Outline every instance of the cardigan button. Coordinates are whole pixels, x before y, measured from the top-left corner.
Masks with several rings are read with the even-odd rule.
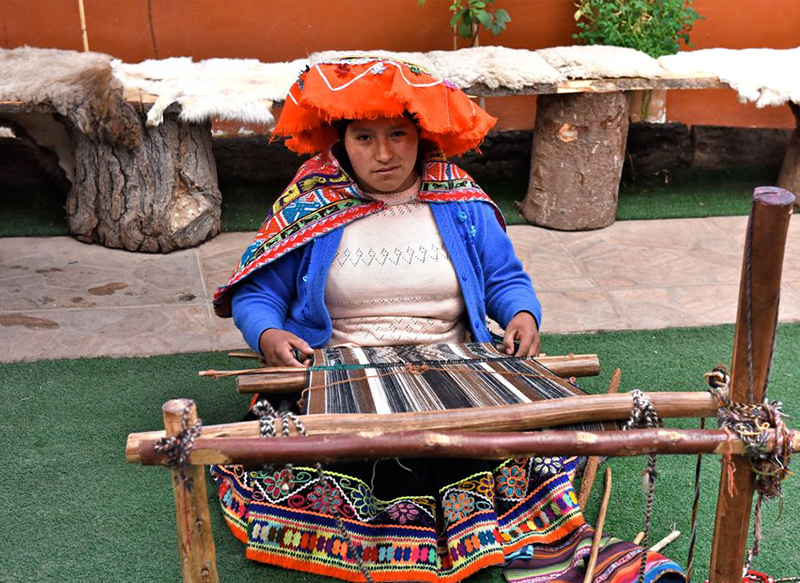
[[[457,213],[457,217],[460,222],[465,222],[467,219],[467,215],[464,211],[460,211]]]

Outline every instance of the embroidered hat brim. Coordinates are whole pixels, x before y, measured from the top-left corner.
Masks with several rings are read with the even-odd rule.
[[[316,153],[332,145],[339,137],[331,122],[343,119],[369,119],[400,116],[407,112],[413,115],[420,129],[420,137],[435,142],[446,156],[457,155],[476,148],[497,121],[452,83],[436,77],[412,64],[385,58],[357,57],[319,63],[304,72],[290,90],[273,135],[287,137],[286,146],[297,153]]]

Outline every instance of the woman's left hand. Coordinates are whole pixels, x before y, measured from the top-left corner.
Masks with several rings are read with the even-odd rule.
[[[534,356],[538,355],[540,348],[540,340],[537,323],[533,316],[529,312],[523,311],[517,313],[512,319],[506,327],[503,339],[503,344],[506,354],[517,356]],[[514,354],[515,340],[519,342],[518,348]]]

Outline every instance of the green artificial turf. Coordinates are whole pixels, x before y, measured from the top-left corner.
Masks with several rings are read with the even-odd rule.
[[[636,180],[622,180],[616,220],[682,218],[714,216],[745,215],[749,213],[751,197],[755,187],[776,184],[778,168],[745,168],[718,170],[685,170],[670,174],[665,172],[656,177]]]
[[[617,220],[680,218],[748,214],[750,197],[755,186],[775,184],[777,169],[754,169],[699,171],[684,171],[652,178],[621,181]],[[2,187],[0,199],[0,236],[51,236],[68,234],[64,209],[65,194],[56,189],[39,186]],[[221,183],[222,201],[221,228],[223,232],[247,231],[256,230],[265,218],[268,209],[286,185],[282,180],[259,182],[242,182],[230,181]],[[527,224],[516,207],[526,196],[528,176],[497,177],[475,175],[476,179],[500,207],[509,225]]]
[[[777,170],[773,168],[756,169],[746,168],[722,170],[689,170],[661,174],[655,177],[622,180],[620,188],[616,220],[684,218],[715,216],[748,215],[752,192],[755,187],[774,184],[777,178]],[[223,194],[222,231],[244,231],[257,229],[266,215],[267,208],[285,185],[276,183],[227,183],[220,186]],[[518,205],[527,195],[528,175],[509,177],[480,176],[476,174],[475,178],[499,206],[509,225],[528,224],[519,212]]]
[[[210,380],[196,376],[199,369],[240,367],[241,363],[220,354],[188,354],[149,358],[64,360],[0,365],[3,413],[0,423],[0,461],[4,470],[0,479],[0,505],[6,510],[0,523],[0,582],[153,582],[181,580],[169,474],[164,468],[125,464],[124,449],[127,433],[161,428],[160,404],[173,397],[193,398],[206,425],[239,420],[250,398],[236,394],[233,379]],[[544,337],[543,348],[548,354],[598,352],[603,368],[601,376],[580,381],[589,392],[603,392],[614,367],[623,368],[623,388],[703,390],[701,375],[719,362],[729,362],[733,331],[731,325],[708,328],[606,333]],[[661,539],[673,524],[684,533],[665,553],[683,564],[685,560],[695,458],[660,456],[652,539]],[[776,576],[800,575],[794,539],[800,527],[800,489],[795,478],[785,483],[786,499],[782,517],[777,518],[778,504],[768,505],[764,522],[764,549],[754,565]],[[209,486],[212,520],[221,580],[243,583],[316,581],[325,579],[246,562],[242,545],[227,532]],[[614,486],[606,531],[622,538],[632,538],[643,523],[644,495],[639,484],[645,458],[609,460],[614,472]],[[800,349],[800,324],[780,326],[770,393],[771,398],[782,400],[788,413],[800,412],[800,395],[795,387],[798,374],[795,357]],[[705,457],[696,581],[707,568],[719,469],[716,458]],[[499,568],[484,570],[469,580],[474,583],[503,581]],[[599,477],[587,515],[593,522],[603,482]],[[670,421],[668,426],[695,427],[696,422]]]

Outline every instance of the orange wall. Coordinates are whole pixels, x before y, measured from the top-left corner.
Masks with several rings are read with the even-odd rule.
[[[452,37],[447,26],[449,0],[428,0],[421,10],[413,0],[149,0],[158,57],[180,56],[256,58],[266,61],[290,60],[320,49],[377,49],[422,51],[452,48]],[[755,47],[788,48],[800,45],[800,0],[695,0],[694,7],[706,18],[696,24],[691,36],[696,48],[738,48]],[[82,46],[77,0],[0,0],[0,46],[9,48],[24,45],[80,50]],[[132,62],[154,57],[155,51],[148,18],[148,0],[84,0],[90,48]],[[499,37],[481,34],[481,43],[531,49],[573,43],[571,35],[575,32],[573,0],[497,0],[497,6],[507,9],[513,20]],[[758,110],[752,105],[739,104],[733,91],[725,90],[672,91],[668,98],[668,119],[685,123],[767,127],[794,127],[793,118],[785,107]],[[487,100],[487,108],[501,119],[501,128],[532,127],[536,99],[517,97]]]

